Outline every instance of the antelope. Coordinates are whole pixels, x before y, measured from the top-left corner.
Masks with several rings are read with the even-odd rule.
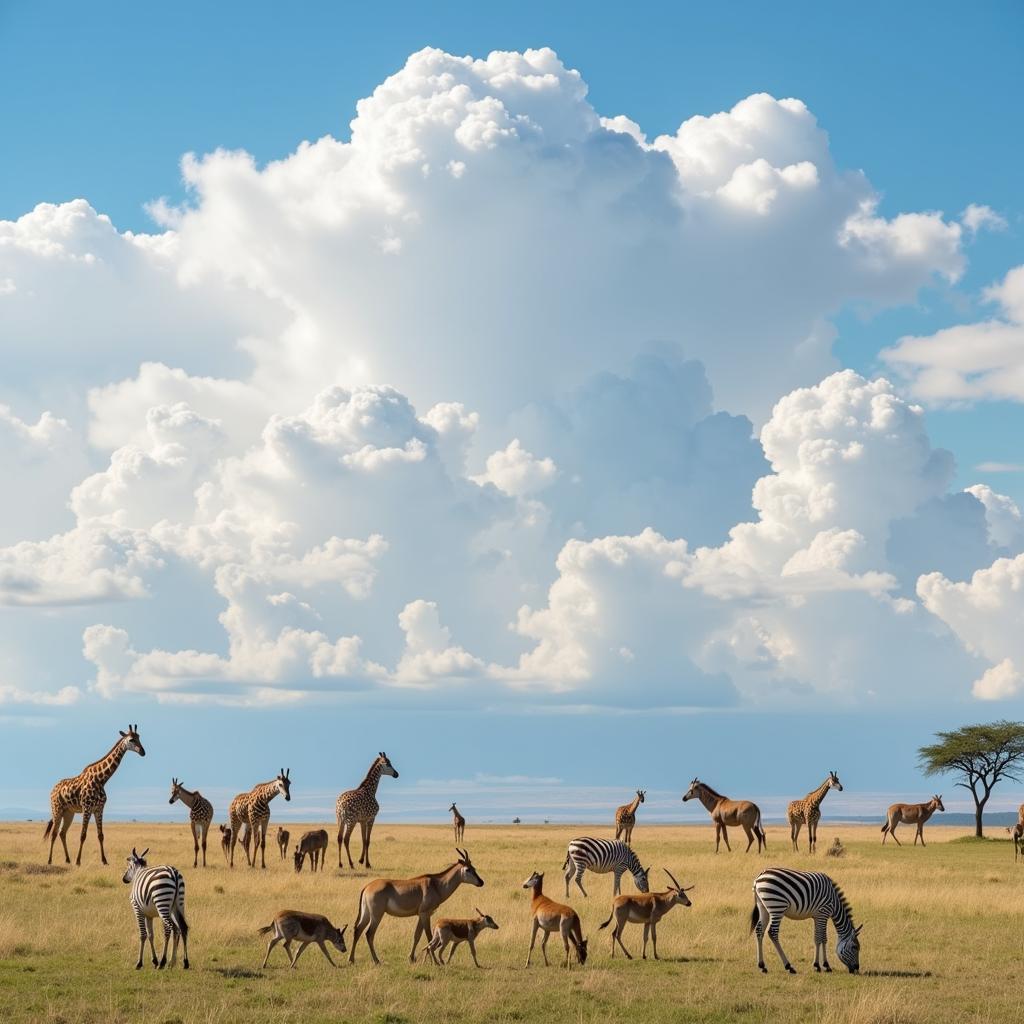
[[[232,835],[232,827],[221,824],[219,827],[221,834],[221,846],[227,863],[229,864]],[[243,830],[239,838],[248,859],[250,839],[248,825],[242,825]]]
[[[474,908],[478,916],[474,919],[460,919],[442,918],[434,926],[432,937],[424,950],[424,959],[429,955],[436,965],[445,964],[444,953],[449,942],[453,945],[446,963],[450,963],[458,946],[463,942],[468,943],[475,966],[480,967],[476,954],[475,941],[480,932],[486,929],[498,930],[499,926],[490,916],[485,914],[478,908]]]
[[[466,822],[465,818],[459,813],[453,801],[449,809],[452,813],[453,817],[453,827],[456,845],[463,841],[464,833]]]
[[[766,838],[761,821],[761,813],[757,805],[749,801],[736,801],[723,796],[695,777],[688,791],[682,798],[683,802],[697,797],[709,813],[716,826],[716,854],[720,850],[720,840],[724,838],[728,852],[731,852],[726,826],[742,826],[748,839],[748,845],[745,852],[749,852],[755,837],[758,843],[758,853],[767,846]]]
[[[587,960],[587,940],[583,938],[579,916],[571,907],[555,902],[543,894],[543,874],[534,871],[523,885],[524,889],[532,890],[531,908],[532,920],[531,942],[526,965],[529,969],[538,931],[543,929],[544,935],[541,945],[545,966],[550,966],[546,954],[546,946],[551,933],[557,931],[561,934],[565,949],[565,967],[570,968],[570,942],[575,950],[578,961],[582,967]]]
[[[627,845],[631,844],[632,833],[636,822],[636,812],[639,805],[645,802],[645,791],[637,789],[635,799],[628,804],[617,807],[615,815],[616,830],[615,835],[615,840],[623,839]]]
[[[259,934],[273,933],[261,969],[266,968],[270,953],[278,942],[283,942],[285,951],[289,958],[291,968],[294,969],[300,956],[308,945],[315,942],[332,967],[337,967],[324,944],[330,941],[342,954],[347,951],[344,937],[345,925],[340,931],[323,915],[287,910],[283,910],[276,914],[271,924],[259,929]],[[301,944],[293,957],[290,948],[291,942],[296,940]]]
[[[612,932],[612,957],[615,956],[616,941],[628,960],[633,958],[622,942],[622,934],[627,923],[642,923],[644,927],[642,959],[646,959],[646,952],[649,934],[652,941],[654,958],[658,961],[656,928],[658,922],[676,905],[691,907],[692,903],[686,893],[695,887],[680,887],[672,874],[665,869],[672,883],[671,887],[665,891],[635,895],[623,895],[614,898],[610,916],[598,929],[605,929],[614,917],[616,925]]]
[[[321,871],[324,867],[328,842],[328,834],[325,829],[306,831],[296,846],[294,852],[294,863],[296,874],[301,872],[305,858],[309,856],[313,873],[317,872],[318,864]]]
[[[290,836],[290,832],[279,826],[276,833],[276,840],[279,851],[280,859],[286,859]]]
[[[415,963],[417,945],[422,935],[432,936],[431,915],[442,904],[464,883],[479,887],[483,886],[484,882],[472,864],[467,851],[456,848],[459,860],[441,872],[422,875],[407,879],[374,879],[363,888],[360,894],[357,917],[348,961],[354,964],[356,945],[365,931],[367,945],[374,963],[380,965],[374,946],[374,937],[384,916],[418,917],[409,962]]]
[[[886,822],[882,827],[883,838],[882,843],[891,835],[898,845],[902,845],[895,834],[896,827],[902,822],[917,825],[914,841],[915,847],[919,838],[924,848],[923,827],[937,809],[943,813],[945,809],[940,795],[933,795],[932,799],[926,803],[914,804],[905,804],[899,803],[891,805],[888,809]]]
[[[1020,854],[1024,852],[1024,823],[1019,822],[1012,827],[1007,827],[1006,831],[1010,834],[1014,848],[1014,858],[1016,863]]]

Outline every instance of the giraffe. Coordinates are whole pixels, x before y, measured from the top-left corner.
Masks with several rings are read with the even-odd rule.
[[[342,843],[348,858],[350,868],[354,868],[349,847],[351,836],[357,823],[361,826],[362,846],[359,863],[366,868],[370,869],[369,854],[370,837],[379,806],[375,796],[381,776],[387,775],[397,779],[399,775],[383,750],[370,766],[364,779],[356,789],[346,791],[339,795],[336,804],[336,814],[339,828],[338,835],[339,868],[343,868],[342,857]]]
[[[817,827],[821,816],[820,805],[830,789],[835,788],[842,793],[843,787],[836,772],[830,771],[828,776],[822,784],[803,799],[791,801],[788,806],[788,817],[791,827],[791,836],[794,852],[799,850],[798,839],[802,826],[806,822],[808,829],[808,852],[815,853]]]
[[[639,805],[645,802],[645,791],[637,789],[636,796],[632,802],[618,807],[615,814],[616,836],[617,841],[621,837],[629,846],[636,819],[636,812]]]
[[[233,867],[234,850],[242,825],[247,825],[252,842],[251,857],[249,847],[243,844],[250,867],[254,867],[258,848],[261,856],[261,867],[265,869],[265,855],[266,833],[270,818],[269,803],[278,793],[283,793],[286,801],[290,801],[290,770],[282,769],[275,779],[257,785],[247,792],[237,795],[230,804],[231,850],[230,866]]]
[[[83,813],[82,828],[76,866],[80,865],[90,817],[95,816],[102,863],[108,863],[105,855],[102,816],[106,798],[104,786],[117,769],[125,753],[130,750],[144,757],[145,751],[140,741],[136,725],[129,725],[128,732],[120,731],[120,738],[103,758],[86,766],[77,776],[60,780],[51,791],[51,818],[46,827],[43,839],[50,838],[48,865],[52,864],[53,848],[59,832],[67,864],[71,863],[66,840],[66,835],[76,813]]]
[[[453,815],[453,826],[456,843],[462,843],[466,821],[464,817],[458,811],[454,802],[453,802],[449,809]]]
[[[212,804],[201,795],[199,791],[189,791],[176,778],[172,778],[172,784],[169,805],[179,800],[190,809],[190,826],[194,841],[194,868],[198,863],[198,854],[201,840],[204,869],[206,865],[207,835],[212,822],[213,814]]]

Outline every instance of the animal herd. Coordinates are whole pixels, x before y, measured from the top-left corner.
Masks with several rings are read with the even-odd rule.
[[[453,801],[450,807],[458,859],[441,871],[402,879],[374,878],[361,889],[349,951],[343,933],[321,914],[284,909],[259,932],[270,937],[263,966],[277,943],[282,944],[293,969],[306,947],[314,942],[332,965],[328,942],[354,963],[358,944],[364,938],[373,963],[380,963],[374,941],[385,916],[416,919],[409,961],[415,962],[420,939],[426,939],[423,955],[438,964],[449,962],[463,942],[479,968],[476,943],[482,932],[500,926],[478,907],[474,918],[433,918],[437,911],[462,884],[481,888],[485,883],[462,845],[467,822]],[[657,925],[674,906],[692,907],[688,892],[666,868],[671,885],[662,891],[650,892],[650,867],[644,867],[631,845],[639,806],[645,802],[645,791],[637,789],[635,798],[614,811],[615,839],[583,836],[569,842],[563,866],[566,899],[573,882],[585,898],[584,873],[613,873],[613,904],[602,930],[612,923],[611,956],[619,949],[632,960],[622,940],[627,923],[643,924],[643,959],[649,943],[657,960]],[[758,968],[764,972],[763,939],[767,934],[787,971],[795,972],[778,939],[784,917],[814,920],[815,970],[831,971],[826,952],[826,928],[831,919],[837,934],[837,956],[852,973],[859,971],[859,934],[848,901],[834,881],[825,873],[770,867],[755,878],[751,931],[756,936]],[[147,849],[140,854],[133,848],[124,876],[141,937],[136,967],[141,969],[148,940],[153,965],[163,969],[171,943],[171,965],[175,964],[180,940],[185,968],[189,967],[184,878],[175,866],[147,866]],[[95,818],[102,863],[107,864],[103,833],[104,787],[128,751],[145,757],[137,726],[132,724],[105,755],[76,776],[58,781],[51,792],[51,816],[43,836],[50,839],[49,864],[57,837],[70,864],[66,835],[76,813],[82,813],[82,827],[76,863],[80,864],[90,819]],[[279,795],[291,800],[291,770],[281,769],[275,778],[236,796],[229,805],[229,825],[220,825],[222,850],[231,868],[240,842],[249,866],[266,868],[265,850],[272,800]],[[381,777],[399,775],[384,751],[376,756],[359,786],[341,793],[336,801],[338,868],[343,870],[342,849],[354,869],[349,843],[357,824],[363,844],[358,863],[370,870],[371,835],[379,807],[376,794]],[[530,891],[532,931],[526,965],[530,966],[539,933],[545,965],[549,937],[557,932],[564,948],[564,964],[587,962],[588,946],[578,912],[544,893],[544,872],[534,871],[522,886]],[[759,853],[768,847],[760,809],[752,801],[730,799],[695,777],[681,800],[699,800],[715,825],[715,852],[723,841],[730,851],[728,828],[743,828],[749,851],[756,840]],[[793,851],[798,850],[801,831],[806,825],[808,852],[815,852],[821,804],[830,789],[843,790],[837,773],[831,770],[821,785],[787,807]],[[188,806],[195,866],[207,863],[207,835],[214,817],[213,805],[197,790],[188,790],[176,776],[171,783],[169,803]],[[892,804],[882,827],[883,842],[903,823],[916,825],[915,841],[924,845],[923,826],[935,812],[945,810],[938,794],[924,804]],[[308,857],[312,872],[323,871],[330,838],[325,828],[305,832],[293,846],[294,871],[301,872]],[[1012,831],[1015,859],[1024,852],[1024,805]],[[280,860],[287,859],[291,833],[280,827],[275,835]],[[162,957],[156,955],[153,926],[158,917],[164,928]],[[629,873],[639,893],[621,895],[621,878]]]

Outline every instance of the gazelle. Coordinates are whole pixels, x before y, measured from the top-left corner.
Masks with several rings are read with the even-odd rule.
[[[499,926],[492,918],[475,907],[478,917],[470,919],[458,919],[444,918],[435,923],[430,941],[425,948],[424,960],[428,954],[435,964],[445,964],[444,953],[449,942],[452,946],[447,962],[450,963],[458,946],[463,942],[468,943],[475,966],[480,967],[476,954],[475,941],[480,932],[486,929],[498,930]]]
[[[219,827],[221,834],[221,846],[225,857],[226,863],[229,863],[232,840],[232,827],[221,824]],[[248,859],[250,842],[248,826],[243,824],[241,835],[239,839]]]
[[[570,967],[570,943],[575,950],[579,964],[584,965],[587,958],[587,940],[583,938],[579,915],[571,907],[555,902],[543,894],[543,874],[534,871],[524,884],[522,888],[532,890],[531,908],[532,920],[531,942],[526,965],[529,969],[538,931],[543,930],[542,950],[545,966],[550,966],[546,954],[546,945],[551,933],[557,931],[561,934],[565,949],[565,968]]]
[[[881,829],[883,836],[882,844],[891,835],[898,845],[902,845],[895,834],[896,827],[902,822],[917,825],[914,841],[915,847],[919,838],[924,848],[923,827],[936,810],[945,811],[940,795],[933,795],[932,799],[926,803],[912,804],[905,804],[899,803],[891,805],[888,809],[886,822]]]
[[[622,895],[614,898],[610,917],[598,927],[603,930],[614,918],[617,924],[612,933],[612,957],[614,957],[616,941],[628,960],[633,958],[622,942],[622,934],[627,923],[642,923],[644,927],[642,959],[646,959],[646,952],[649,934],[652,941],[654,958],[658,961],[656,924],[676,905],[691,907],[692,903],[686,893],[695,887],[681,887],[672,874],[665,869],[672,883],[671,887],[665,891],[634,895]]]
[[[294,851],[294,864],[296,873],[301,872],[306,856],[309,856],[313,873],[319,868],[323,872],[328,844],[328,832],[324,829],[307,831],[302,836]]]
[[[418,917],[409,961],[415,963],[417,945],[422,935],[432,936],[431,915],[464,883],[479,887],[485,884],[472,864],[468,851],[457,849],[459,860],[441,872],[422,875],[407,879],[376,879],[368,883],[361,891],[349,958],[349,963],[354,963],[356,946],[364,932],[373,962],[379,964],[373,940],[384,916]]]
[[[282,827],[278,827],[276,834],[276,841],[279,851],[279,855],[280,859],[286,859],[290,838],[290,832]]]
[[[307,945],[315,942],[332,967],[337,967],[324,944],[329,941],[342,953],[347,952],[344,937],[345,925],[340,931],[323,915],[287,910],[277,913],[271,924],[259,929],[260,934],[273,933],[261,969],[266,968],[271,951],[278,942],[283,942],[285,951],[289,958],[291,968],[295,968],[298,960]],[[290,947],[292,941],[298,941],[300,945],[293,958]]]

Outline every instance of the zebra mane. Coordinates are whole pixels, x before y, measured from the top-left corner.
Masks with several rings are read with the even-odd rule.
[[[849,901],[844,892],[839,886],[833,883],[841,913],[845,916],[847,922],[851,931],[853,928],[853,916],[851,907]]]
[[[628,852],[627,857],[627,866],[629,871],[635,875],[642,872],[642,866],[638,857],[631,847],[627,846],[626,848]]]

